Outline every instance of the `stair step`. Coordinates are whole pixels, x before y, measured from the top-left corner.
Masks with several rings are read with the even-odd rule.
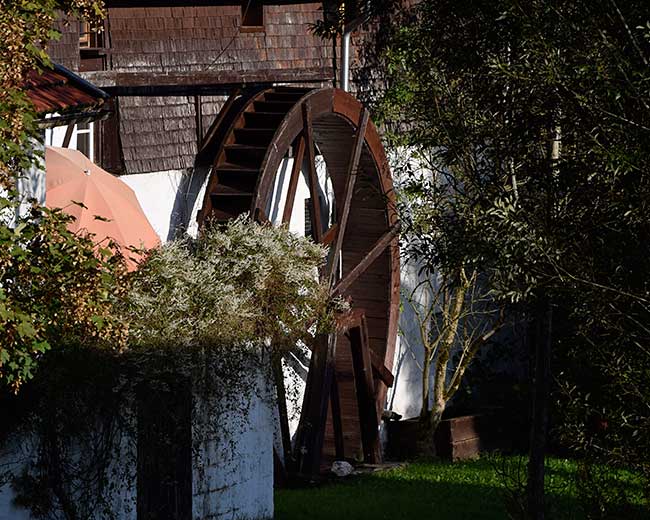
[[[233,164],[239,165],[243,167],[252,169],[260,166],[266,153],[267,147],[265,146],[256,146],[245,144],[232,144],[224,147],[226,161]]]
[[[295,104],[295,101],[287,100],[279,101],[267,101],[254,101],[254,110],[257,112],[274,112],[286,114]]]
[[[247,127],[262,128],[277,128],[286,115],[282,113],[270,112],[247,112],[244,114],[245,122]]]
[[[296,102],[305,95],[305,92],[288,92],[265,92],[264,97],[265,101],[272,102]]]
[[[300,92],[305,93],[309,92],[315,88],[311,87],[299,87],[295,86],[281,85],[283,86],[278,86],[273,89],[277,92]]]
[[[272,139],[276,129],[274,128],[235,128],[234,131],[236,144],[261,145],[268,145]]]
[[[259,170],[235,168],[221,167],[216,168],[213,172],[218,181],[217,192],[228,191],[246,192],[250,193],[254,192],[259,174]],[[223,191],[219,188],[223,186]]]
[[[214,192],[210,194],[213,211],[211,216],[218,221],[231,219],[250,211],[253,195],[249,193],[230,194],[224,193]]]

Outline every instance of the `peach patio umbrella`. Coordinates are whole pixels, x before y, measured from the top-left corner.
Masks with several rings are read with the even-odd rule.
[[[46,147],[45,159],[46,173],[46,206],[50,208],[60,208],[77,219],[68,226],[71,231],[85,230],[95,235],[94,240],[98,243],[110,238],[124,248],[131,246],[141,248],[151,248],[159,245],[160,241],[144,213],[132,189],[123,182],[93,163],[79,151],[64,148]],[[134,254],[124,251],[130,270],[135,269],[137,258]],[[95,215],[108,219],[108,221],[95,219]],[[84,203],[87,209],[80,206],[72,201]]]

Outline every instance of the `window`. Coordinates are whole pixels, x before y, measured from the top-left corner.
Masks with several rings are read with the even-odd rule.
[[[94,160],[93,145],[93,124],[86,122],[84,123],[78,123],[76,126],[76,149],[82,153],[92,161]]]
[[[261,0],[242,0],[241,8],[242,16],[242,30],[255,31],[264,31],[264,19],[263,4]]]
[[[105,27],[92,27],[86,22],[80,22],[79,27],[79,44],[80,62],[79,71],[89,71],[106,70],[105,33]]]
[[[94,49],[103,47],[103,33],[94,28],[91,28],[88,22],[80,22],[79,45],[80,49]]]

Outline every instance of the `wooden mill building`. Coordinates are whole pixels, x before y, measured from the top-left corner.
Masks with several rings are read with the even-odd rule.
[[[284,373],[298,374],[300,403],[292,410],[284,397],[283,378],[278,376],[280,438],[276,443],[276,457],[283,472],[314,475],[336,459],[381,461],[378,431],[388,388],[393,382],[392,367],[395,348],[399,302],[399,256],[394,193],[388,163],[379,134],[363,105],[348,93],[336,88],[337,44],[313,35],[312,26],[324,17],[323,3],[287,0],[193,0],[106,0],[108,15],[101,28],[92,28],[71,18],[59,21],[62,38],[50,46],[51,58],[109,94],[110,115],[102,120],[69,127],[66,131],[89,158],[133,187],[146,214],[163,241],[212,221],[226,220],[246,213],[260,222],[283,223],[329,247],[331,253],[322,273],[335,292],[348,300],[353,310],[341,319],[337,334],[317,338],[284,365]],[[355,57],[371,32],[353,33],[351,53]],[[52,136],[50,144],[61,146],[61,136]],[[352,59],[353,70],[364,68],[358,59]],[[364,86],[352,83],[350,90],[357,91]]]

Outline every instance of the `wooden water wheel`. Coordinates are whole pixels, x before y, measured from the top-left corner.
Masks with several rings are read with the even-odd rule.
[[[275,87],[244,95],[238,93],[231,96],[209,133],[202,153],[213,163],[202,208],[198,215],[199,225],[209,220],[224,221],[247,213],[262,222],[290,223],[297,213],[297,196],[299,183],[308,187],[309,196],[301,200],[306,231],[315,241],[330,246],[329,262],[322,274],[329,282],[334,292],[349,299],[353,310],[340,324],[340,333],[314,339],[300,422],[292,449],[285,416],[282,427],[286,461],[293,461],[293,469],[303,474],[316,474],[320,469],[322,460],[363,457],[366,462],[379,462],[378,426],[388,386],[392,384],[391,369],[396,338],[399,298],[399,255],[393,187],[385,154],[380,138],[365,109],[354,97],[339,89],[314,89]]]

